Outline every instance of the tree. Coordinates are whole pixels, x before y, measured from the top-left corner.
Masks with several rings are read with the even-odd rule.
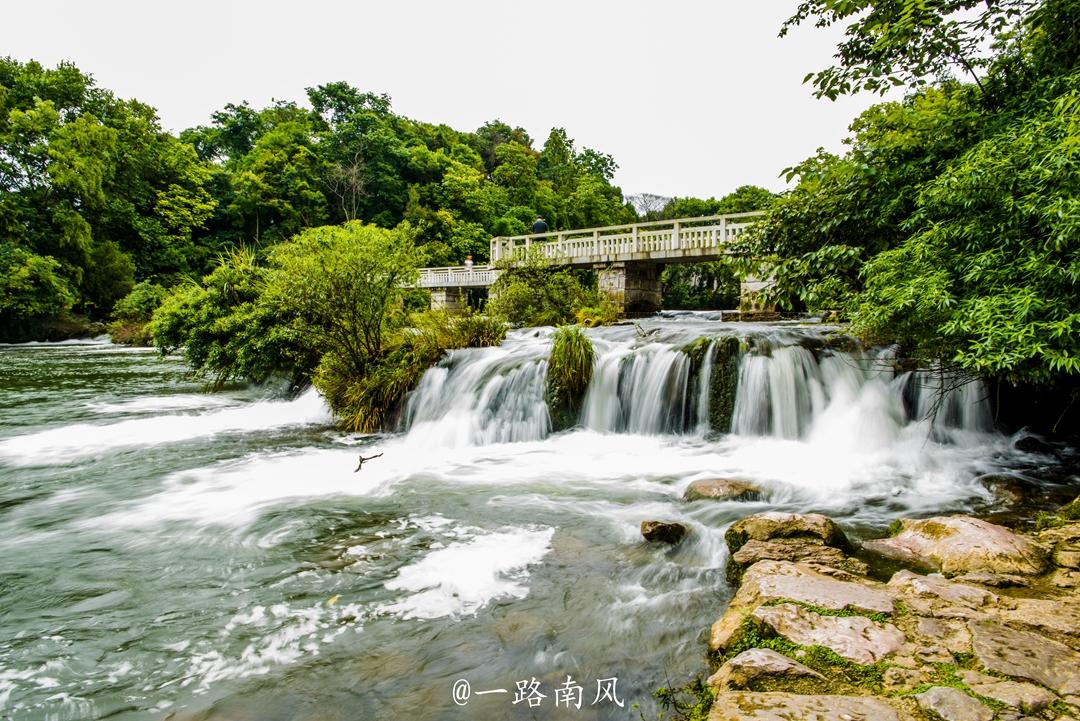
[[[931,80],[942,81],[949,78],[958,69],[982,89],[981,72],[991,61],[987,39],[1002,37],[1012,32],[1039,3],[1031,0],[935,0],[805,0],[779,31],[782,37],[792,28],[812,20],[818,28],[846,22],[845,40],[837,47],[837,65],[807,75],[805,81],[814,84],[816,96],[834,99],[840,95],[866,90],[883,93],[895,86],[919,87]]]
[[[265,301],[287,320],[294,331],[306,337],[325,354],[332,354],[360,379],[367,374],[368,366],[385,355],[384,339],[392,325],[394,312],[402,297],[402,286],[416,281],[416,249],[408,226],[389,231],[354,221],[341,226],[326,226],[307,230],[289,242],[274,247],[269,254],[273,267],[265,294]]]

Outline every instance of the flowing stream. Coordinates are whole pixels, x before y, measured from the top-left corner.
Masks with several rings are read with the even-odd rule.
[[[404,408],[400,433],[359,436],[336,431],[321,398],[312,390],[290,397],[284,388],[236,386],[216,395],[202,394],[179,360],[100,342],[0,347],[0,719],[433,719],[540,718],[629,719],[654,710],[649,694],[658,686],[685,681],[704,667],[704,633],[727,603],[725,527],[739,517],[766,509],[829,513],[854,535],[879,533],[899,515],[991,509],[995,498],[978,476],[1005,471],[1036,477],[1049,458],[1016,451],[1008,437],[992,432],[987,402],[976,384],[940,394],[947,381],[934,372],[897,373],[889,351],[831,349],[826,328],[809,326],[720,324],[705,314],[683,314],[590,331],[598,356],[576,429],[555,431],[543,398],[551,329],[516,331],[498,348],[458,350],[426,374]],[[751,480],[768,491],[761,502],[683,502],[688,483],[717,476]],[[691,528],[688,539],[674,548],[643,543],[638,526],[643,519],[677,520]],[[726,366],[737,383],[727,428],[712,427],[721,402],[709,383]],[[554,709],[554,691],[569,675],[584,688],[581,710]],[[545,695],[540,708],[513,702],[518,681],[535,679]],[[688,342],[738,333],[739,353],[730,357],[714,342],[685,353]],[[595,700],[597,680],[612,678],[623,706]],[[455,703],[451,689],[460,678],[472,685],[467,705]],[[356,457],[382,453],[357,472]]]

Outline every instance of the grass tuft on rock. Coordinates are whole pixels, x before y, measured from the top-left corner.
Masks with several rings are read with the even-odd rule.
[[[548,363],[546,382],[546,397],[554,430],[563,430],[576,424],[587,387],[592,378],[595,359],[595,353],[591,340],[580,326],[563,326],[554,330],[553,341]]]

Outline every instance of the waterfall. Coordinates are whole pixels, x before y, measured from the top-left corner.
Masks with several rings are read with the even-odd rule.
[[[979,383],[960,384],[938,368],[896,374],[892,348],[846,351],[826,347],[813,331],[758,330],[732,358],[737,365],[737,388],[734,393],[730,432],[737,435],[817,442],[842,436],[875,445],[890,443],[905,427],[923,424],[936,440],[957,440],[956,433],[986,432],[991,426],[987,401]],[[408,401],[405,422],[409,437],[437,446],[468,446],[541,440],[553,432],[545,397],[547,358],[551,345],[550,332],[533,330],[511,333],[501,347],[457,350],[426,373]],[[710,409],[718,402],[712,376],[721,368],[717,342],[708,341],[695,362],[685,349],[692,338],[629,332],[623,328],[591,329],[596,358],[592,379],[583,399],[578,425],[594,432],[648,435],[706,434],[710,429]],[[729,365],[733,386],[736,366]]]

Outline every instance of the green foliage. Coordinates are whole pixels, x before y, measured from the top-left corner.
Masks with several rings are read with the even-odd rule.
[[[623,317],[620,307],[607,295],[598,294],[598,299],[596,303],[579,307],[574,312],[576,322],[583,327],[593,327],[616,324]]]
[[[1015,121],[973,147],[921,190],[917,211],[908,224],[916,231],[899,246],[873,258],[865,267],[866,291],[855,307],[856,330],[868,337],[900,337],[919,355],[941,355],[969,373],[1018,381],[1051,382],[1055,377],[1080,375],[1080,224],[1080,143],[1080,75],[1069,77],[1070,90],[1044,103],[1036,116]]]
[[[728,258],[718,261],[689,264],[672,264],[665,267],[662,276],[662,290],[663,306],[668,309],[691,309],[695,310],[730,309],[738,307],[740,290],[739,281],[745,270],[739,260]],[[771,205],[776,197],[766,189],[746,185],[719,199],[671,198],[659,212],[646,213],[647,219],[656,220],[746,212],[763,210]]]
[[[592,377],[595,360],[595,352],[591,341],[580,326],[563,326],[556,329],[552,336],[552,348],[549,356],[546,380],[546,398],[555,429],[563,429],[575,425],[589,383]]]
[[[127,322],[144,322],[150,320],[154,312],[164,301],[169,294],[166,288],[149,281],[143,281],[133,287],[131,291],[114,305],[112,316],[116,320]]]
[[[661,687],[652,694],[661,709],[656,721],[706,721],[709,717],[713,704],[716,699],[716,690],[710,686],[702,675],[699,675],[680,688]]]
[[[343,365],[356,377],[366,376],[368,364],[379,359],[385,352],[384,337],[402,323],[398,310],[402,296],[402,286],[416,281],[416,253],[408,227],[390,231],[354,221],[341,226],[328,226],[310,229],[290,241],[273,247],[269,254],[272,267],[262,301],[287,322],[290,329],[325,354],[333,354],[336,368]]]
[[[0,242],[0,330],[0,340],[21,340],[24,331],[34,322],[47,317],[59,315],[67,311],[74,302],[75,294],[69,283],[60,273],[60,264],[53,258],[40,256],[7,242]]]
[[[295,330],[289,318],[281,315],[275,307],[264,300],[263,295],[269,281],[270,269],[258,261],[254,252],[248,249],[240,249],[221,259],[215,270],[204,278],[202,284],[190,283],[177,286],[154,313],[148,329],[156,346],[165,354],[182,348],[185,358],[197,377],[208,377],[216,388],[233,379],[244,378],[260,382],[276,374],[284,374],[300,381],[308,377],[319,360],[309,339]]]
[[[781,35],[786,34],[790,28],[811,20],[820,28],[836,24],[846,25],[845,40],[838,46],[838,65],[806,75],[805,81],[813,81],[816,96],[834,99],[840,95],[865,90],[882,93],[895,86],[920,86],[930,79],[946,78],[957,68],[979,83],[978,71],[989,63],[982,51],[988,35],[1001,37],[1009,33],[1033,4],[1024,0],[1004,0],[988,3],[977,0],[942,0],[932,3],[915,0],[884,2],[877,0],[805,0],[782,28]]]
[[[574,271],[565,266],[553,266],[534,247],[533,251],[518,264],[504,263],[500,275],[491,288],[486,310],[491,315],[515,326],[534,326],[557,325],[572,322],[578,309],[599,304],[599,300],[583,287]]]

